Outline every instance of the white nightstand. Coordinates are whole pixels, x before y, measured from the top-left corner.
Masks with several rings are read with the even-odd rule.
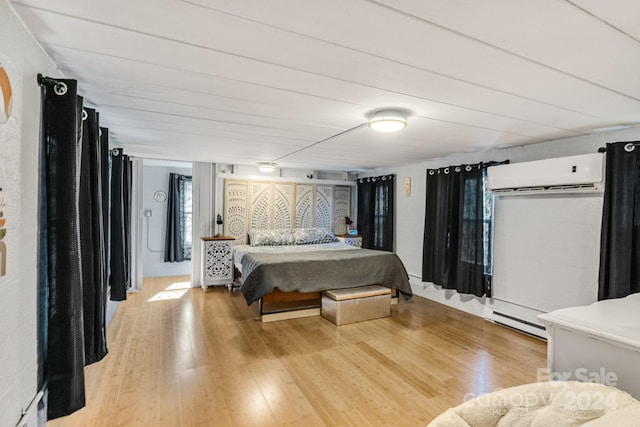
[[[362,237],[358,235],[339,235],[341,236],[336,236],[338,240],[339,241],[352,246],[360,248],[362,247]]]
[[[201,285],[204,290],[211,285],[225,285],[231,290],[234,280],[233,247],[235,239],[232,237],[202,237],[202,253],[203,255]]]

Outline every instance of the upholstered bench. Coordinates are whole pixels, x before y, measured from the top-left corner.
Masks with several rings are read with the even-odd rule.
[[[361,287],[323,291],[321,305],[321,316],[338,326],[346,324],[390,316],[391,296],[391,289],[377,285],[370,285]]]

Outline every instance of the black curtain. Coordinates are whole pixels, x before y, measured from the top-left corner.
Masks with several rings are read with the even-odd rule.
[[[111,198],[110,194],[111,190],[110,186],[111,180],[111,169],[109,149],[109,132],[108,128],[100,127],[99,132],[100,143],[99,154],[102,160],[102,190],[103,226],[103,239],[105,246],[105,280],[107,293],[108,295],[110,268],[110,231],[111,227],[110,222],[110,202]]]
[[[165,239],[164,262],[180,262],[191,259],[191,246],[186,241],[186,214],[185,209],[186,185],[191,183],[193,177],[174,173],[170,173],[167,203],[166,232]]]
[[[38,386],[46,386],[47,416],[51,419],[70,414],[85,405],[84,384],[84,366],[102,359],[107,353],[105,317],[109,259],[108,231],[109,225],[108,129],[99,127],[99,115],[95,110],[83,107],[83,99],[77,95],[77,81],[54,79],[37,75],[42,93],[42,113],[40,175],[40,213],[38,318]]]
[[[603,214],[601,233],[599,284],[598,300],[624,297],[633,293],[640,292],[640,142],[619,142],[607,144],[606,149],[606,175]]]
[[[481,164],[454,166],[427,170],[427,180],[423,253],[422,281],[437,284],[446,289],[454,289],[460,293],[473,294],[480,297],[484,295],[490,296],[490,253],[491,197],[485,192],[484,179],[487,166],[495,163]]]
[[[387,175],[378,177],[362,178],[357,181],[358,205],[358,212],[357,219],[358,231],[362,238],[362,247],[364,248],[387,251],[393,251],[394,237],[394,201],[395,175]]]
[[[100,132],[97,112],[93,109],[83,108],[82,154],[80,188],[80,223],[83,296],[85,356],[85,364],[90,364],[100,360],[107,354],[106,341],[106,324],[107,270],[106,262],[107,258],[104,229],[105,224],[104,219],[106,208],[103,197],[103,179],[106,174],[104,170],[107,161],[102,148],[103,141],[100,137]]]
[[[126,293],[131,284],[130,254],[130,216],[131,194],[131,180],[130,176],[131,166],[128,156],[123,154],[122,149],[113,149],[111,153],[111,207],[110,214],[111,218],[110,225],[110,274],[109,278],[110,292],[110,299],[116,301],[126,300]]]
[[[45,231],[41,236],[41,294],[46,293],[46,349],[43,360],[44,379],[48,388],[48,419],[70,414],[85,405],[84,382],[84,357],[83,286],[82,282],[79,201],[82,148],[81,133],[81,118],[82,102],[77,95],[77,83],[74,79],[53,81],[47,79],[41,81],[42,103],[42,121],[43,167],[40,192],[41,204],[41,229]]]

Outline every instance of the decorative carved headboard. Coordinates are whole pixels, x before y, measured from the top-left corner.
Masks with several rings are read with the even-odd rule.
[[[226,178],[224,188],[224,234],[236,238],[236,244],[247,244],[247,234],[250,229],[298,228],[307,227],[319,227],[329,229],[337,234],[346,234],[345,216],[350,215],[351,201],[351,186],[345,185],[291,183],[239,180]]]

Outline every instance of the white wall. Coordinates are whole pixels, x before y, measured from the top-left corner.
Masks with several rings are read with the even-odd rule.
[[[36,80],[37,73],[61,77],[53,63],[35,42],[5,1],[0,1],[0,62],[7,72],[12,85],[13,99],[12,115],[8,122],[0,124],[0,184],[9,201],[6,217],[7,274],[0,278],[0,426],[13,426],[19,421],[22,409],[26,409],[37,392],[37,285],[38,197],[40,90]]]
[[[37,73],[54,76],[63,76],[56,69],[55,65],[33,39],[5,1],[0,1],[0,62],[10,76],[13,90],[13,114],[8,122],[0,125],[0,185],[8,198],[6,244],[8,248],[7,274],[0,279],[0,426],[13,426],[20,420],[21,410],[26,409],[37,392],[37,324],[37,298],[38,180],[40,92],[36,82]],[[482,301],[474,298],[461,298],[453,292],[446,293],[420,281],[424,213],[425,169],[451,164],[468,163],[484,160],[501,160],[509,158],[514,162],[593,152],[607,141],[640,140],[640,129],[635,128],[615,133],[600,134],[554,142],[466,155],[460,155],[407,166],[377,171],[371,175],[397,173],[399,185],[407,176],[412,178],[412,194],[406,197],[400,188],[397,192],[396,234],[397,250],[412,277],[412,284],[415,293],[481,315]],[[164,218],[164,212],[154,205],[153,219]],[[149,178],[148,184],[154,192],[159,183]],[[151,239],[150,246],[158,248],[159,241]]]
[[[192,264],[191,283],[192,287],[196,287],[201,286],[202,282],[202,237],[216,235],[218,226],[215,223],[217,213],[214,208],[217,197],[220,193],[217,187],[222,186],[222,180],[218,180],[216,170],[221,166],[214,163],[193,162],[193,212],[192,223],[194,244],[192,248]]]
[[[164,262],[164,248],[166,227],[167,201],[161,202],[154,200],[154,194],[157,190],[161,190],[168,194],[169,174],[174,173],[186,175],[192,175],[192,167],[161,166],[149,165],[145,159],[143,170],[143,212],[151,210],[152,216],[148,218],[143,216],[143,277],[155,277],[185,275],[191,274],[191,261],[177,262]]]
[[[404,263],[410,276],[413,290],[416,294],[477,315],[483,316],[484,298],[456,294],[455,291],[439,289],[429,283],[421,283],[422,259],[422,244],[424,224],[426,169],[460,164],[494,160],[499,161],[509,159],[512,163],[596,152],[608,142],[640,140],[640,126],[621,131],[602,133],[512,148],[475,153],[454,155],[448,157],[396,168],[381,169],[364,176],[374,176],[392,173],[397,174],[395,229],[396,251]],[[404,184],[406,176],[411,178],[412,189],[410,197],[405,195]],[[435,140],[427,143],[437,143]]]

